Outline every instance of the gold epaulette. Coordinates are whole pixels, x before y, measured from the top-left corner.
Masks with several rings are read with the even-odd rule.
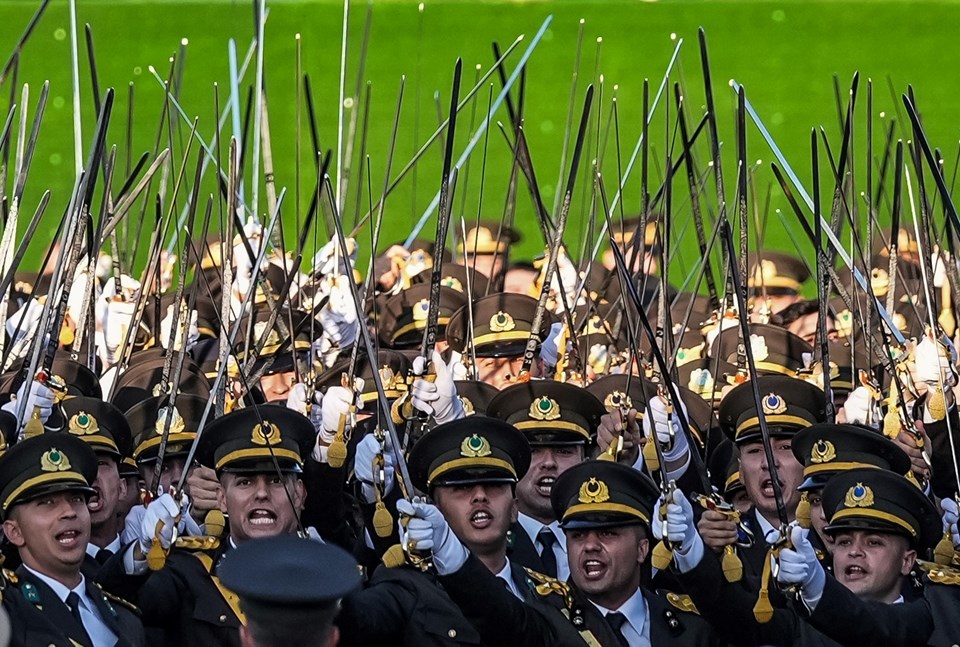
[[[94,583],[98,590],[110,601],[118,604],[130,610],[139,616],[141,613],[140,609],[132,603],[103,589],[99,584]]]
[[[933,562],[922,561],[918,560],[917,564],[927,575],[929,581],[936,584],[942,584],[950,586],[960,586],[960,570],[952,567],[939,565]]]
[[[2,569],[2,576],[5,582],[15,586],[19,584],[19,578],[17,574],[12,570],[8,569]]]
[[[699,612],[690,596],[682,594],[678,594],[673,592],[665,592],[666,601],[674,607],[684,612],[699,615]]]
[[[570,586],[566,583],[532,569],[524,567],[526,574],[535,584],[535,591],[541,597],[548,597],[549,595],[556,594],[563,597],[565,606],[570,609],[573,605],[573,601]]]
[[[217,549],[220,545],[220,538],[213,536],[183,536],[176,539],[174,546],[176,548],[188,551],[200,551]]]

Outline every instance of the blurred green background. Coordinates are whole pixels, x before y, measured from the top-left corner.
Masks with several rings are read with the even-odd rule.
[[[735,96],[727,80],[738,80],[809,190],[810,128],[823,126],[837,156],[840,140],[834,77],[845,102],[854,72],[861,72],[854,146],[857,191],[865,190],[867,79],[873,79],[874,165],[879,166],[887,124],[897,117],[900,93],[913,84],[931,141],[942,147],[949,175],[956,165],[958,77],[955,3],[906,1],[683,1],[631,2],[558,0],[505,2],[427,1],[421,15],[417,2],[393,0],[374,3],[364,81],[370,84],[368,145],[374,201],[379,198],[401,74],[407,78],[393,175],[409,160],[448,109],[454,60],[464,58],[463,93],[473,84],[478,64],[486,70],[492,62],[491,41],[507,46],[521,33],[527,36],[507,62],[510,70],[547,15],[554,20],[527,67],[525,127],[543,196],[552,208],[561,172],[560,161],[581,18],[583,37],[574,122],[578,119],[587,82],[599,83],[594,115],[600,115],[603,177],[611,198],[617,178],[617,141],[611,119],[611,97],[617,96],[620,149],[624,166],[640,132],[642,83],[649,78],[653,95],[679,38],[685,42],[670,81],[683,84],[688,122],[693,126],[703,113],[704,95],[696,28],[706,28],[721,132],[727,199],[732,202],[736,175]],[[108,142],[117,145],[120,165],[125,167],[129,83],[133,83],[133,158],[154,147],[164,98],[149,65],[165,76],[183,41],[180,100],[188,115],[199,117],[198,133],[209,143],[214,139],[214,82],[219,83],[220,105],[225,106],[229,95],[228,40],[234,38],[242,60],[255,33],[252,3],[235,1],[78,0],[84,149],[96,123],[82,25],[89,22],[93,32],[100,86],[118,89]],[[265,32],[265,80],[277,187],[289,188],[284,210],[288,246],[295,240],[295,209],[297,113],[296,34],[301,33],[303,71],[310,74],[322,149],[336,146],[342,3],[332,0],[272,0]],[[27,265],[35,266],[68,200],[74,177],[69,19],[67,2],[54,0],[22,53],[17,82],[31,84],[31,118],[42,81],[50,79],[50,97],[22,209],[31,214],[44,188],[54,193]],[[490,128],[481,206],[482,140],[457,189],[454,216],[500,218],[510,171],[511,153],[498,127]],[[439,187],[442,147],[436,143],[388,200],[380,246],[405,237]],[[766,223],[764,246],[787,249],[793,246],[775,211],[787,208],[768,166],[772,155],[752,125],[748,131],[749,160],[763,162],[754,175],[756,217]],[[590,164],[597,155],[597,123],[593,122],[568,226],[567,243],[575,249],[583,243],[591,209]],[[0,4],[0,55],[5,58],[39,3],[32,0],[7,0]],[[368,5],[355,1],[350,10],[346,95],[355,89]],[[518,254],[529,259],[544,249],[525,186],[521,182],[514,223],[525,235]],[[668,128],[663,100],[651,124],[651,192],[659,185],[667,152]],[[486,109],[489,91],[485,86],[459,117],[455,152],[459,156]],[[306,207],[315,177],[306,111],[301,114],[301,207]],[[356,153],[344,211],[348,220],[368,207],[366,181],[358,183],[361,164]],[[690,219],[684,176],[674,183],[675,233]],[[687,228],[674,259],[681,274],[698,258],[691,228]],[[627,214],[639,210],[639,171],[628,180],[623,201]],[[171,137],[178,169],[190,127],[181,121]],[[5,113],[13,87],[9,78],[0,89],[0,111]],[[709,154],[705,135],[695,147],[701,170]],[[252,64],[241,84],[242,102],[255,77]],[[252,150],[247,150],[246,193],[251,194]],[[711,204],[717,203],[711,179],[703,193]],[[186,168],[189,185],[196,160],[196,145]],[[825,196],[832,192],[832,181],[825,170],[823,176]],[[140,217],[138,207],[127,229],[130,238]],[[889,222],[889,206],[879,208],[880,223]],[[676,116],[672,90],[668,95],[671,121]],[[363,248],[370,237],[366,228],[360,235]],[[209,173],[203,192],[214,191]],[[423,232],[433,238],[432,219]],[[267,208],[262,189],[259,210]],[[233,132],[228,119],[224,138]],[[502,108],[496,119],[508,120]]]

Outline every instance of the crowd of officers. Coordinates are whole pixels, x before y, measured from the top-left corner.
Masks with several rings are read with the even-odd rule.
[[[627,249],[648,320],[669,323],[658,349],[639,331],[635,306],[625,297],[611,254],[581,268],[562,254],[543,317],[536,316],[547,263],[513,263],[510,250],[518,235],[497,223],[480,223],[444,251],[428,243],[390,247],[376,258],[363,307],[356,308],[348,281],[362,279],[332,242],[317,253],[310,272],[287,281],[288,262],[272,252],[255,272],[248,248],[267,244],[257,226],[247,226],[231,255],[231,283],[224,285],[219,243],[211,239],[184,292],[182,308],[172,295],[141,295],[135,279],[103,277],[97,290],[94,363],[59,350],[49,379],[23,379],[50,276],[22,277],[7,320],[0,468],[0,515],[3,523],[2,632],[11,645],[37,646],[545,645],[655,646],[674,645],[952,645],[960,641],[960,566],[957,562],[957,359],[950,342],[923,325],[951,308],[917,299],[924,253],[906,236],[894,262],[878,247],[872,273],[871,288],[908,341],[892,363],[878,360],[881,336],[859,324],[872,304],[855,290],[855,312],[831,297],[827,320],[829,361],[818,363],[820,302],[803,297],[811,273],[802,260],[768,250],[749,258],[750,334],[743,342],[735,311],[713,309],[708,297],[676,291],[659,280],[654,231],[630,220],[614,236]],[[431,354],[421,348],[431,308],[438,308],[439,337]],[[241,329],[223,367],[221,350],[234,325]],[[743,345],[752,348],[755,382],[744,373]],[[72,298],[60,339],[68,339],[77,300]],[[651,359],[653,349],[666,356],[668,375]],[[434,270],[442,277],[438,301],[430,288]],[[536,358],[523,362],[529,339],[536,340]],[[942,266],[927,280],[944,285]],[[175,394],[155,387],[175,383]]]

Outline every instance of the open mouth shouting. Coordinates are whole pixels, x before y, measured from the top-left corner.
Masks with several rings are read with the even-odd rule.
[[[586,579],[595,581],[602,579],[607,572],[607,565],[603,562],[594,558],[584,559],[581,565],[581,569]]]
[[[256,508],[250,512],[247,516],[248,523],[253,527],[258,528],[267,529],[275,527],[277,520],[277,515],[272,511],[262,508]]]
[[[58,533],[54,536],[59,546],[69,551],[82,545],[85,550],[86,545],[86,541],[81,532],[76,529],[68,529]]]
[[[536,491],[542,496],[549,498],[551,495],[553,485],[556,480],[556,476],[544,476],[536,481]]]
[[[473,528],[478,529],[484,529],[490,526],[493,522],[494,518],[490,511],[485,509],[480,509],[473,512],[470,517],[470,523]]]

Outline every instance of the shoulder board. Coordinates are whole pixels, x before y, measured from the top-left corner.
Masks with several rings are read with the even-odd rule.
[[[941,584],[953,586],[960,586],[960,570],[947,566],[942,566],[932,562],[918,561],[917,563],[926,574],[929,581],[936,584]]]
[[[699,612],[690,596],[671,592],[662,592],[665,593],[665,598],[670,605],[684,612],[699,615]]]
[[[20,581],[19,577],[13,570],[7,569],[2,569],[2,575],[4,582],[14,586],[18,585]]]
[[[570,592],[570,588],[568,584],[547,575],[526,567],[524,567],[525,574],[532,580],[535,585],[535,590],[542,598],[552,594],[558,594],[568,598]]]
[[[137,606],[130,602],[105,590],[98,584],[94,583],[98,590],[102,593],[105,598],[111,602],[117,603],[138,615],[139,616],[141,612]]]
[[[217,549],[220,545],[220,538],[212,536],[183,536],[178,538],[174,544],[176,548],[188,551],[201,551]]]

